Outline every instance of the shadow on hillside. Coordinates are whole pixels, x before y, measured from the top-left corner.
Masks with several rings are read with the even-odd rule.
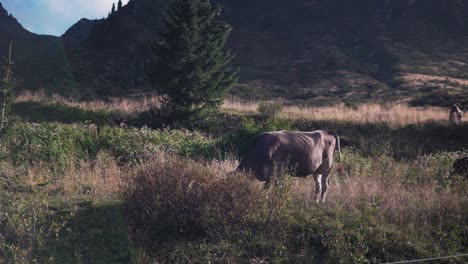
[[[56,240],[52,240],[45,244],[43,249],[45,254],[40,255],[51,257],[54,263],[132,263],[132,252],[130,243],[128,239],[127,228],[126,224],[122,216],[121,209],[119,204],[97,206],[90,202],[82,202],[77,205],[76,211],[70,212],[68,208],[63,210],[57,209],[58,223],[62,223],[63,219],[67,219],[65,226],[61,228]]]
[[[373,124],[355,124],[350,122],[314,121],[309,121],[299,120],[294,122],[294,126],[300,130],[309,131],[319,129],[333,131],[340,135],[343,139],[343,145],[346,147],[351,147],[356,149],[366,156],[376,156],[385,154],[398,158],[409,159],[428,154],[447,151],[457,151],[466,150],[468,145],[468,124],[456,127],[451,127],[441,123],[428,123],[421,125],[410,125],[399,128],[393,128],[385,124],[371,123]]]
[[[58,122],[70,124],[71,123],[79,123],[90,122],[101,125],[114,123],[110,113],[103,111],[90,111],[74,107],[56,103],[54,104],[49,104],[37,102],[21,102],[13,105],[12,109],[12,113],[22,119],[32,122]]]

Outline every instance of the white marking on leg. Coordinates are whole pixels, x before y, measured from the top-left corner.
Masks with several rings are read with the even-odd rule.
[[[322,180],[322,203],[325,203],[325,201],[329,185],[329,171],[328,173],[324,173]]]
[[[317,203],[319,203],[320,195],[322,191],[322,175],[320,174],[314,174],[314,180],[316,185],[316,189],[314,198]]]

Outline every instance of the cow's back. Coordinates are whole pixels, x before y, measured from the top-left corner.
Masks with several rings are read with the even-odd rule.
[[[263,172],[265,167],[277,165],[283,168],[287,167],[296,171],[297,176],[304,177],[313,173],[327,156],[324,152],[329,145],[334,145],[333,136],[330,137],[329,133],[324,131],[303,132],[291,131],[280,131],[278,132],[270,132],[264,133],[257,138],[238,168],[241,171],[254,171],[258,178]]]
[[[318,131],[306,132],[286,132],[290,140],[289,144],[284,145],[284,150],[277,151],[287,153],[284,155],[280,155],[282,159],[286,158],[290,158],[290,164],[296,171],[297,176],[304,177],[315,172],[316,169],[320,167],[325,160],[332,159],[336,142],[335,139],[335,135],[325,131],[317,130]]]

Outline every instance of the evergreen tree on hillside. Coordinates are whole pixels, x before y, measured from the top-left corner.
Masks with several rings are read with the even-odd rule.
[[[13,71],[12,50],[13,43],[11,40],[9,49],[8,58],[6,58],[1,70],[3,75],[0,81],[0,132],[4,126],[7,121],[7,116],[9,112],[11,104],[13,101],[13,91],[15,87],[15,81],[13,75]]]
[[[207,116],[218,110],[223,100],[225,91],[237,80],[237,69],[233,69],[230,64],[234,56],[231,52],[225,49],[225,43],[232,29],[226,22],[215,20],[221,14],[221,8],[212,6],[208,0],[174,0],[168,11],[164,21],[165,31],[161,34],[162,40],[154,45],[154,55],[151,61],[153,66],[150,75],[155,81],[156,88],[163,99],[163,108],[173,121],[194,121]]]
[[[120,10],[122,7],[122,1],[120,0],[118,2],[117,10]]]
[[[111,15],[115,13],[115,3],[113,3],[111,11]]]

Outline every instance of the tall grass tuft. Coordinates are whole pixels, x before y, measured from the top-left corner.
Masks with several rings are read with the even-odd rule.
[[[286,207],[289,200],[285,198],[289,192],[285,186],[278,186],[271,190],[264,190],[261,185],[252,180],[248,175],[240,174],[228,174],[216,164],[202,165],[180,157],[161,155],[157,160],[140,168],[123,186],[124,212],[130,227],[130,235],[137,245],[151,252],[156,249],[163,246],[169,247],[167,251],[156,253],[156,256],[166,260],[175,249],[180,241],[206,241],[210,243],[234,242],[238,240],[253,239],[251,232],[274,232],[280,229],[280,221],[285,217]],[[224,258],[220,256],[219,260]]]
[[[124,187],[123,195],[125,202],[124,206],[126,215],[132,229],[133,236],[140,245],[146,245],[155,239],[162,241],[179,237],[213,237],[220,233],[224,233],[234,229],[241,230],[251,217],[257,214],[262,200],[262,191],[243,175],[234,175],[228,176],[219,174],[209,168],[185,159],[163,155],[157,160],[140,168]]]

